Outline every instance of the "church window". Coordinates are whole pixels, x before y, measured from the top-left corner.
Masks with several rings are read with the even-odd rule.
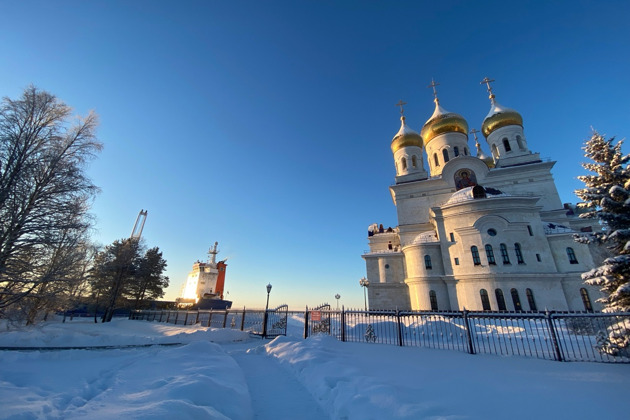
[[[388,249],[391,250],[393,249],[393,246],[390,240],[388,243]]]
[[[511,150],[511,148],[509,142],[507,138],[504,138],[503,140],[503,144],[506,152],[510,152]]]
[[[521,246],[519,243],[515,243],[514,246],[518,264],[524,264],[523,254],[522,253]]]
[[[594,311],[593,310],[590,298],[588,292],[585,288],[581,288],[580,290],[580,294],[582,299],[585,311],[590,312]]]
[[[485,245],[485,249],[488,262],[488,264],[492,265],[496,265],[496,263],[494,255],[492,246],[490,244],[486,244],[488,245]]]
[[[385,264],[384,268],[385,266],[385,269],[389,269],[390,265],[389,267],[389,264]]]
[[[417,168],[417,159],[416,155],[412,155],[412,164],[413,168]]]
[[[459,265],[459,258],[455,257],[454,259],[455,265]]]
[[[509,253],[508,255],[507,246],[503,243],[501,244],[500,245],[500,250],[502,258],[502,261],[504,265],[506,264],[510,264]]]
[[[523,145],[522,139],[521,137],[517,135],[516,138],[517,144],[520,150],[525,150],[524,143]]]
[[[495,229],[491,228],[487,230],[488,235],[491,236],[496,236],[497,232]]]
[[[434,164],[436,167],[440,166],[439,163],[437,152],[436,154],[435,152],[433,156],[434,160]]]
[[[453,232],[450,232],[450,240],[451,242],[455,242],[455,240]]]
[[[536,258],[538,262],[541,262],[541,258],[540,254],[537,253],[536,256]]]
[[[407,161],[405,157],[403,157],[401,161],[402,163],[402,169],[405,170],[407,169]]]
[[[571,264],[578,264],[578,260],[577,259],[574,251],[573,248],[569,247],[567,247],[566,250],[570,263]]]
[[[426,255],[424,256],[425,264],[425,268],[428,269],[432,269],[432,264],[430,255]]]
[[[434,290],[430,290],[429,294],[430,300],[431,310],[434,311],[438,311],[438,306],[436,293]]]
[[[449,161],[448,149],[447,151],[447,149],[443,149],[442,152],[444,160],[445,163]]]
[[[496,288],[498,289],[495,289],[495,293],[498,306],[498,310],[502,311],[506,311],[507,310],[503,292],[500,288]]]
[[[455,157],[459,156],[459,149],[456,145],[454,148],[454,155]]]
[[[533,236],[533,232],[531,226],[529,225],[527,225],[527,229],[528,229],[529,236]]]
[[[478,249],[476,246],[472,246],[471,249],[472,256],[474,264],[475,265],[481,265],[480,257],[479,254]]]
[[[518,292],[515,288],[512,288],[511,291],[512,300],[516,311],[522,311],[522,308]]]
[[[482,309],[485,310],[490,311],[491,307],[487,291],[485,289],[481,289],[480,291],[480,295],[482,304]]]
[[[464,155],[468,156],[469,154],[467,147],[464,147]]]
[[[526,294],[529,306],[531,311],[537,311],[537,307],[534,299],[533,292],[530,288],[527,288],[526,290]]]

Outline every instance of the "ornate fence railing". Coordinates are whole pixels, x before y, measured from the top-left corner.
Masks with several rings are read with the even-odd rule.
[[[601,313],[531,312],[524,313],[504,312],[479,312],[459,311],[441,312],[374,310],[332,310],[319,308],[307,309],[305,315],[305,337],[317,334],[328,334],[342,341],[376,343],[463,351],[473,354],[513,355],[561,361],[581,361],[623,363],[630,363],[630,349],[618,351],[604,345],[608,337],[630,333],[630,313]]]
[[[165,322],[181,325],[198,324],[209,327],[238,329],[265,337],[286,336],[289,316],[304,318],[304,338],[318,334],[327,334],[341,341],[374,343],[461,351],[476,354],[513,355],[560,361],[579,361],[621,363],[630,363],[630,348],[615,350],[614,346],[605,346],[610,337],[628,335],[630,330],[630,313],[512,312],[480,312],[458,311],[435,312],[421,311],[331,309],[330,305],[326,304],[302,311],[289,311],[286,305],[266,311],[260,310],[132,311],[129,319]],[[266,319],[266,329],[262,328]]]

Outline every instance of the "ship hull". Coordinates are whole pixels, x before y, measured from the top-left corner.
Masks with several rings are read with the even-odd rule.
[[[198,309],[203,310],[210,310],[208,309],[217,310],[223,310],[230,309],[232,305],[232,301],[225,300],[221,299],[205,299],[201,298],[197,303]]]

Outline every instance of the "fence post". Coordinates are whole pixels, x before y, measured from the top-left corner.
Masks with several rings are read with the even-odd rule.
[[[187,325],[187,322],[189,313],[190,312],[186,311],[185,319],[184,321],[184,325]]]
[[[557,338],[551,317],[551,314],[547,309],[545,313],[545,318],[547,322],[549,328],[552,341],[554,347],[555,355],[557,361],[562,361],[562,355],[559,347]]]
[[[244,305],[240,329],[242,332],[244,329],[245,320],[246,314],[246,310]]]
[[[398,330],[398,334],[399,346],[403,346],[404,345],[403,340],[402,330],[400,317],[400,313],[397,307],[396,312],[396,314]]]
[[[176,311],[176,315],[174,323],[174,325],[177,325],[179,315],[179,311],[180,310]]]
[[[343,342],[347,341],[345,339],[345,308],[342,304],[341,321],[341,341]]]
[[[199,322],[199,310],[198,308],[196,316],[195,325]]]
[[[207,327],[211,327],[211,323],[213,311],[211,308],[210,311],[208,319]]]
[[[226,327],[226,322],[229,312],[230,311],[226,310],[225,311],[224,317],[223,324],[222,328],[225,329]]]
[[[464,308],[463,313],[464,324],[468,341],[469,351],[470,354],[475,354],[474,346],[473,345],[468,316],[469,311]]]
[[[304,318],[305,319],[304,334],[304,339],[308,338],[308,314],[309,314],[308,310],[308,306],[306,306]]]
[[[263,318],[263,319],[262,338],[266,338],[267,329],[268,311],[269,310],[265,310]]]

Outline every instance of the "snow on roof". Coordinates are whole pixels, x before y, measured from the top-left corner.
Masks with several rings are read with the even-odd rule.
[[[447,204],[453,204],[462,202],[472,200],[474,199],[473,194],[473,187],[466,187],[454,193],[446,203]],[[486,198],[503,197],[507,197],[512,195],[503,192],[497,189],[489,187],[483,187],[486,194]]]
[[[553,234],[564,233],[575,232],[574,230],[569,227],[559,224],[548,222],[542,222],[545,234]]]
[[[490,110],[486,117],[485,116],[484,120],[496,114],[508,112],[516,112],[516,111],[510,108],[505,107],[501,105],[497,102],[495,101],[492,105]]]

